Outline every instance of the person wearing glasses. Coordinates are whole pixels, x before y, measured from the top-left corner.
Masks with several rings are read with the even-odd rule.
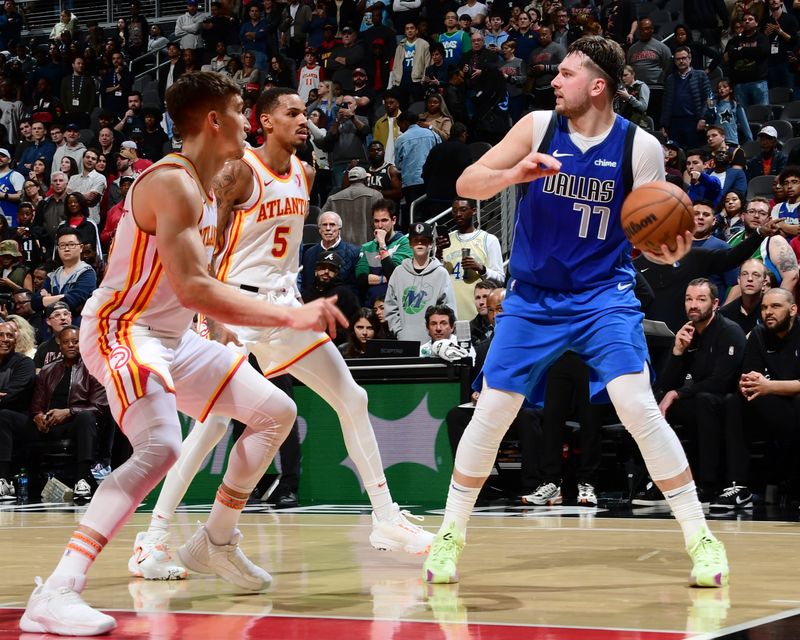
[[[56,232],[56,249],[61,266],[47,275],[40,291],[32,293],[31,306],[35,311],[39,311],[59,301],[66,303],[71,311],[76,325],[80,323],[80,311],[97,286],[97,281],[94,269],[88,264],[81,260],[82,243],[75,228],[66,225]]]
[[[705,102],[711,93],[711,85],[705,72],[692,67],[691,51],[688,46],[677,47],[674,53],[674,71],[667,76],[661,114],[661,132],[667,138],[674,140],[684,148],[695,148],[704,144],[706,122],[704,117],[707,107]]]

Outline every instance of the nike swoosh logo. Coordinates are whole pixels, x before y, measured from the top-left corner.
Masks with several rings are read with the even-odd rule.
[[[649,270],[649,266],[648,268],[644,268],[640,269],[640,272],[643,273]]]
[[[737,496],[736,499],[737,504],[742,504],[748,501],[747,497],[743,499]]]
[[[624,291],[628,289],[631,285],[631,283],[618,283],[616,288],[620,291]]]
[[[552,155],[556,158],[567,157],[571,157],[575,154],[567,153],[562,153],[557,150],[555,150]]]
[[[275,181],[273,180],[269,180],[264,183],[264,186],[267,187],[273,182]]]

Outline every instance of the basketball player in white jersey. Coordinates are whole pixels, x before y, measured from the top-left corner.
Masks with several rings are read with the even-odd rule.
[[[99,635],[116,627],[115,619],[88,606],[79,595],[85,585],[87,572],[98,554],[177,459],[182,438],[177,411],[204,419],[212,410],[235,416],[249,426],[234,448],[207,524],[207,547],[196,555],[213,571],[226,578],[227,572],[248,573],[261,589],[271,582],[269,574],[248,562],[237,545],[241,536],[235,527],[245,502],[291,427],[297,411],[292,401],[247,364],[243,357],[217,343],[208,343],[189,329],[195,311],[213,315],[221,321],[256,326],[287,326],[302,330],[329,330],[345,320],[329,300],[290,310],[230,289],[209,275],[208,268],[217,230],[216,201],[209,187],[227,159],[242,157],[247,126],[239,86],[221,74],[200,72],[183,75],[166,93],[167,108],[184,139],[183,154],[170,154],[140,176],[128,194],[103,284],[84,307],[81,340],[82,357],[90,373],[105,384],[112,412],[133,446],[133,455],[101,484],[54,572],[34,589],[19,627],[25,632],[67,635]]]
[[[264,146],[254,150],[248,149],[241,160],[228,163],[218,179],[215,191],[219,199],[220,228],[228,228],[216,264],[217,277],[232,288],[247,292],[254,300],[266,300],[294,309],[300,296],[297,286],[298,258],[314,169],[301,163],[294,153],[307,139],[305,106],[295,90],[276,88],[263,92],[255,108],[267,140]],[[358,469],[374,510],[370,542],[376,549],[425,553],[433,536],[410,521],[392,500],[383,471],[379,450],[368,416],[366,392],[356,384],[337,349],[326,334],[279,329],[270,331],[240,323],[230,328],[249,354],[254,352],[266,377],[289,372],[326,400],[338,413],[348,453]],[[135,575],[150,579],[181,579],[186,571],[171,559],[167,547],[168,524],[203,460],[225,433],[230,415],[220,412],[192,429],[183,445],[180,458],[167,477],[154,510],[149,531],[138,534],[128,569]],[[204,571],[194,558],[195,537],[177,551],[183,563],[192,570]],[[211,329],[224,334],[223,342],[235,339],[224,326],[216,325]],[[224,219],[230,213],[230,225]]]

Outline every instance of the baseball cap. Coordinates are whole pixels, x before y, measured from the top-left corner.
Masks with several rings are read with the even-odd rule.
[[[334,267],[337,271],[341,268],[342,262],[341,257],[336,253],[332,251],[328,251],[320,254],[316,262],[316,266],[323,265]]]
[[[192,6],[198,6],[198,0],[186,0],[186,4]]]
[[[667,140],[667,141],[663,143],[663,146],[674,149],[680,151],[681,147],[676,141],[672,140]]]
[[[348,177],[350,181],[357,181],[366,180],[368,175],[366,171],[363,167],[357,166],[352,168],[348,172]]]
[[[353,28],[349,26],[346,26],[341,29],[341,33],[355,33],[355,32]]]
[[[125,175],[126,176],[122,176],[118,179],[120,180],[120,184],[123,182],[131,182],[131,183],[135,180],[135,176]]]
[[[121,148],[124,149],[137,149],[137,146],[135,142],[131,140],[126,140],[121,143]]]
[[[0,148],[0,155],[10,158],[12,157],[10,153],[7,149],[4,148]]]
[[[7,255],[15,257],[20,257],[21,255],[18,244],[15,240],[5,240],[0,243],[0,255]]]
[[[353,76],[357,75],[361,75],[366,76],[366,71],[362,68],[356,68],[352,73]]]
[[[432,225],[428,223],[421,222],[417,222],[412,225],[409,232],[409,238],[416,237],[421,237],[428,238],[432,240],[434,235],[434,230]]]
[[[77,124],[73,123],[68,123],[64,129],[64,131],[80,131],[80,127]]]
[[[69,305],[63,301],[59,301],[52,304],[45,308],[44,315],[45,318],[49,318],[55,311],[61,309],[65,309],[71,312]]]
[[[772,126],[763,126],[759,131],[757,135],[759,136],[762,135],[768,136],[774,138],[778,138],[778,134],[776,129]]]
[[[264,83],[277,84],[277,81],[275,77],[271,75],[266,75],[264,78]]]
[[[303,52],[306,54],[312,54],[316,55],[316,50],[312,47],[306,47],[305,51]]]

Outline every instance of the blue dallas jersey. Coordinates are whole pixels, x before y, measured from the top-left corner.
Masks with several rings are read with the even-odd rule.
[[[620,213],[623,201],[633,182],[631,163],[633,140],[636,128],[619,115],[605,139],[583,152],[571,141],[567,119],[554,114],[546,133],[537,150],[555,156],[562,164],[559,174],[531,182],[526,194],[517,207],[514,238],[509,268],[511,277],[541,288],[569,292],[577,292],[619,282],[633,282],[635,275],[630,256],[631,246],[624,235],[620,222]]]

